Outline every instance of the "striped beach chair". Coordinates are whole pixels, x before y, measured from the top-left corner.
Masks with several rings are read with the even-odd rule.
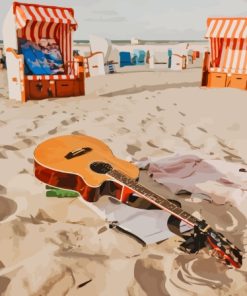
[[[210,47],[210,52],[206,53],[204,60],[202,85],[210,87],[232,87],[247,90],[247,17],[234,17],[232,18],[209,18],[207,21],[207,31],[205,37],[209,39]]]
[[[8,72],[9,98],[25,102],[30,99],[41,99],[49,97],[84,95],[84,72],[79,72],[74,69],[85,69],[79,65],[75,66],[75,62],[72,55],[72,33],[78,28],[77,23],[74,17],[74,13],[73,9],[69,8],[36,4],[13,2],[4,20],[3,33],[4,45],[6,49],[6,56]],[[64,73],[54,74],[50,75],[47,70],[45,75],[25,74],[24,69],[24,56],[20,53],[20,49],[18,45],[18,39],[24,39],[34,43],[38,44],[41,39],[54,39],[60,48],[65,69]]]

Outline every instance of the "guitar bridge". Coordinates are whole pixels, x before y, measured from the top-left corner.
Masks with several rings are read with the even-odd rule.
[[[80,156],[89,152],[92,151],[92,148],[88,147],[83,147],[83,148],[73,151],[70,152],[64,156],[67,159],[72,159],[72,158]]]

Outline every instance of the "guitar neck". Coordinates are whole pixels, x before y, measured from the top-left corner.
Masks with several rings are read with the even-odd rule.
[[[198,225],[201,221],[190,214],[184,211],[178,206],[173,203],[166,198],[159,195],[146,188],[145,187],[134,180],[128,177],[122,173],[114,169],[107,172],[107,176],[108,175],[112,177],[123,185],[129,188],[139,195],[147,200],[153,204],[177,217],[182,220],[188,224],[192,226]]]

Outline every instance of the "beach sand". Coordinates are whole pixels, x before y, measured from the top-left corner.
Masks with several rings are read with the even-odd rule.
[[[247,263],[245,258],[241,270],[230,269],[211,256],[209,251],[206,247],[197,254],[186,254],[178,249],[182,238],[175,236],[161,243],[144,246],[130,236],[115,229],[110,229],[105,221],[78,199],[45,198],[45,186],[33,176],[33,152],[37,144],[50,137],[69,134],[86,134],[104,141],[112,150],[117,157],[124,159],[140,159],[144,157],[166,157],[178,153],[199,153],[206,158],[223,160],[245,166],[247,162],[246,117],[246,92],[236,89],[208,89],[200,87],[201,69],[190,69],[180,72],[153,72],[121,73],[86,79],[86,97],[51,99],[40,101],[30,101],[24,104],[7,99],[6,71],[0,71],[0,232],[1,236],[0,251],[0,295],[55,295],[119,295],[153,295],[247,295]],[[245,253],[247,240],[246,220],[247,214],[247,201],[237,208],[229,203],[218,205],[205,200],[195,203],[188,198],[175,196],[186,211],[200,215],[214,228],[222,232]],[[141,182],[156,192],[162,194],[170,194],[165,187],[155,182],[142,171]]]

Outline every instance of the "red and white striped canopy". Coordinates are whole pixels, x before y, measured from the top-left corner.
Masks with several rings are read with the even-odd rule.
[[[207,21],[208,30],[207,28],[206,38],[209,38],[210,42],[211,52],[211,71],[231,73],[247,74],[247,18],[209,18]]]
[[[28,40],[38,43],[40,39],[44,38],[53,39],[58,43],[63,56],[64,64],[72,60],[72,31],[77,30],[77,24],[74,18],[74,12],[72,8],[67,8],[34,4],[31,4],[15,2],[13,4],[13,12],[15,16],[16,21],[17,33],[18,38],[22,38]]]
[[[69,24],[75,31],[77,27],[77,23],[74,17],[74,13],[73,9],[69,8],[58,7],[24,3],[14,2],[13,5],[13,11],[16,18],[17,29],[21,29],[25,27],[28,21],[33,21],[43,23]]]
[[[243,38],[243,39],[247,38],[247,17],[245,18],[208,18],[207,23],[207,27],[208,27],[205,38],[234,38],[238,39],[239,38]]]

